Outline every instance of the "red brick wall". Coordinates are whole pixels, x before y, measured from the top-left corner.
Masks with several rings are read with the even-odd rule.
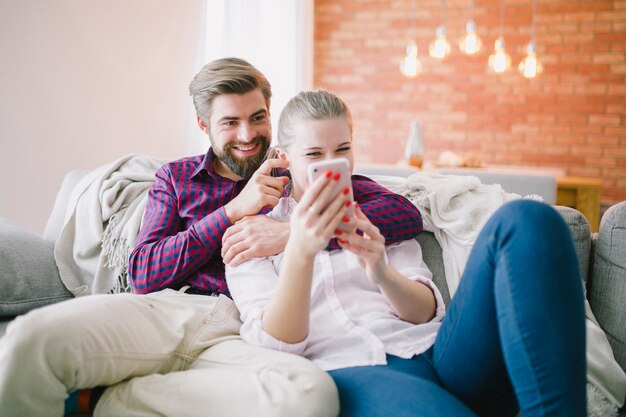
[[[315,85],[332,90],[346,99],[354,113],[357,160],[364,162],[394,163],[401,160],[411,118],[417,118],[421,122],[426,149],[426,159],[436,160],[442,150],[452,150],[458,153],[478,152],[486,163],[525,165],[563,168],[568,175],[603,178],[602,199],[607,202],[626,200],[626,0],[538,0],[536,23],[536,41],[539,56],[545,71],[533,80],[524,79],[517,69],[530,34],[531,0],[505,0],[506,10],[504,36],[513,64],[508,73],[497,75],[486,73],[486,63],[499,30],[499,0],[476,0],[474,15],[478,32],[485,45],[475,57],[462,56],[458,47],[469,13],[470,0],[447,0],[447,29],[453,52],[445,61],[437,61],[428,56],[428,46],[439,23],[440,0],[417,0],[417,11],[412,0],[315,0]],[[399,66],[407,41],[412,38],[417,41],[424,72],[418,78],[408,79],[399,74]]]

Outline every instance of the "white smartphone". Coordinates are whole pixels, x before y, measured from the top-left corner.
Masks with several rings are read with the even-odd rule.
[[[324,207],[328,206],[338,194],[342,193],[346,187],[349,191],[348,197],[350,202],[354,200],[351,179],[350,169],[348,160],[344,158],[337,158],[329,160],[316,162],[309,165],[307,173],[310,185],[321,175],[323,175],[330,170],[333,174],[340,173],[340,178],[337,180],[330,180],[334,182],[333,191],[326,200],[315,204],[320,204]],[[350,232],[354,230],[354,222],[352,225],[342,222],[337,227],[343,231]],[[346,217],[354,217],[354,206],[350,205],[346,211]]]

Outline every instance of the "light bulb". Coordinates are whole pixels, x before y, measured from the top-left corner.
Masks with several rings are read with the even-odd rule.
[[[466,25],[466,35],[462,39],[459,44],[461,51],[468,55],[472,55],[478,52],[482,46],[482,42],[476,33],[476,28],[475,24],[473,20],[469,20]]]
[[[505,45],[503,37],[499,37],[495,42],[494,53],[489,56],[488,62],[488,66],[490,70],[496,73],[503,73],[510,67],[511,63],[511,58],[506,52],[504,48]]]
[[[544,70],[541,64],[538,60],[536,55],[534,42],[531,41],[527,47],[527,54],[523,61],[519,65],[519,69],[523,76],[527,78],[534,78]]]
[[[407,44],[406,51],[406,56],[401,60],[400,67],[400,72],[405,76],[410,77],[414,77],[421,73],[421,64],[418,58],[418,46],[412,41]]]
[[[448,56],[451,50],[451,47],[446,37],[446,31],[445,26],[442,25],[437,28],[436,35],[436,39],[430,44],[429,49],[429,53],[431,57],[438,59],[442,59]]]

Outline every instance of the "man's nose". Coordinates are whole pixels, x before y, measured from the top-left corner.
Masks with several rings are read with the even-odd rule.
[[[241,141],[248,142],[255,138],[257,135],[257,131],[255,127],[251,124],[246,122],[242,122],[239,126],[237,133],[237,139]]]

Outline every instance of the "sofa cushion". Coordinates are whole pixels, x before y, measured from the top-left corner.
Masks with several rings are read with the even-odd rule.
[[[418,235],[417,240],[421,247],[423,260],[431,271],[433,275],[433,281],[439,290],[447,307],[450,301],[450,296],[446,280],[441,247],[437,241],[433,233],[425,231]]]
[[[0,287],[2,291],[0,298],[0,317],[7,317],[22,314],[34,308],[60,301],[72,297],[71,293],[66,289],[60,278],[53,254],[53,244],[11,223],[5,219],[0,219]]]
[[[606,333],[616,359],[622,368],[626,371],[626,232],[626,201],[610,208],[603,216],[598,237],[593,270],[593,279],[589,291],[589,301],[594,314],[598,322]]]

